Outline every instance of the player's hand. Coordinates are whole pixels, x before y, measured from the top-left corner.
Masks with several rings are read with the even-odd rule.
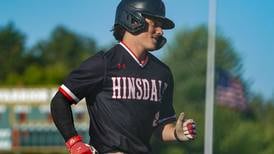
[[[185,119],[185,116],[183,112],[182,112],[177,120],[174,133],[175,137],[178,141],[186,141],[195,139],[196,135],[196,126],[194,121],[192,120],[194,119]]]
[[[75,136],[71,138],[66,142],[66,146],[70,154],[96,154],[98,153],[95,148],[89,145],[82,142],[82,138],[79,136]]]

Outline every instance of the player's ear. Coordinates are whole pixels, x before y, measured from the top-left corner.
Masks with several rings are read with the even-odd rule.
[[[165,37],[164,36],[160,36],[157,41],[156,49],[154,50],[157,50],[163,47],[167,41]]]

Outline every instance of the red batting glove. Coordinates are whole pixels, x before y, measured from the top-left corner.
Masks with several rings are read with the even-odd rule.
[[[77,135],[72,137],[65,143],[68,150],[70,154],[96,154],[97,152],[95,148],[87,144],[83,143],[81,136]]]

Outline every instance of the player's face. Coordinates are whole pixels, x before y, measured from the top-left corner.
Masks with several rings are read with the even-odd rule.
[[[140,45],[142,45],[144,49],[148,51],[152,51],[156,49],[157,43],[157,41],[163,34],[162,24],[156,20],[145,18],[147,19],[145,19],[147,23],[147,27],[146,31],[138,35]]]

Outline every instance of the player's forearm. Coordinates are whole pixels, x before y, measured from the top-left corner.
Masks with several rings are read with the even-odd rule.
[[[75,129],[73,121],[73,117],[71,109],[70,103],[59,91],[54,97],[52,100],[51,105],[51,114],[54,122],[56,126],[62,135],[65,140],[66,141],[73,136],[77,135],[77,133]]]
[[[175,141],[176,139],[174,135],[175,125],[176,124],[171,123],[170,124],[166,124],[163,128],[162,133],[162,140],[165,141]]]

